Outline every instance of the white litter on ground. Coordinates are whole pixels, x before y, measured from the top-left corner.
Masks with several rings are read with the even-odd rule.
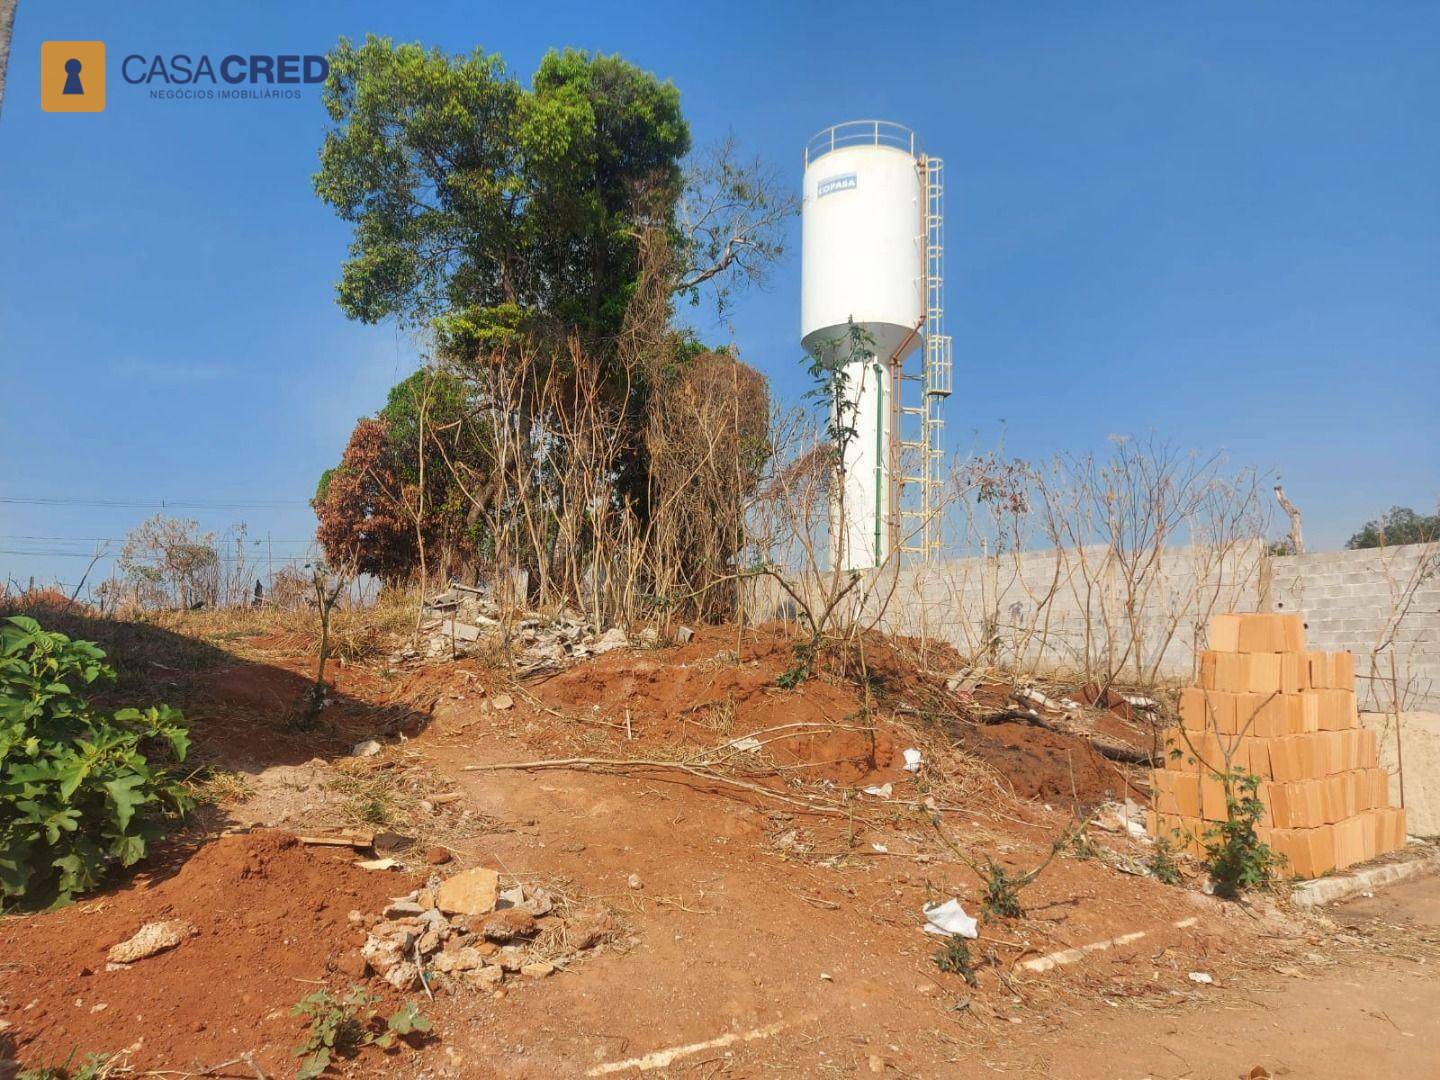
[[[966,913],[956,898],[942,903],[921,908],[927,921],[923,932],[940,936],[952,936],[957,935],[970,939],[978,938],[977,920]]]

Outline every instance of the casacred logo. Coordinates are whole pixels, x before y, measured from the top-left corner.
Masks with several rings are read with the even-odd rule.
[[[101,41],[48,41],[42,43],[40,72],[42,110],[49,112],[102,112],[106,105],[105,43]]]

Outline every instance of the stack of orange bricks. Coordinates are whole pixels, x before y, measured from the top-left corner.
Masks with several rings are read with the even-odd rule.
[[[1200,855],[1206,832],[1226,818],[1225,788],[1220,773],[1229,769],[1259,777],[1258,796],[1264,807],[1257,831],[1259,838],[1287,860],[1289,874],[1309,878],[1401,848],[1404,842],[1404,809],[1388,806],[1388,775],[1378,766],[1375,732],[1358,726],[1353,654],[1305,651],[1303,622],[1298,615],[1222,614],[1211,620],[1209,648],[1200,654],[1200,685],[1182,690],[1179,707],[1181,726],[1164,733],[1165,768],[1154,771],[1150,831]]]

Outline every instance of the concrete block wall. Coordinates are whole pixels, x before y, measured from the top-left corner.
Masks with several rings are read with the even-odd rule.
[[[1403,709],[1440,709],[1440,549],[1424,545],[1270,558],[1257,541],[1219,553],[1201,546],[1166,548],[1131,603],[1126,575],[1101,547],[1036,551],[942,561],[928,567],[893,570],[872,585],[865,620],[888,632],[949,643],[965,655],[1025,669],[1104,672],[1110,664],[1132,677],[1138,668],[1164,679],[1189,680],[1211,614],[1223,611],[1277,610],[1304,614],[1311,648],[1354,651],[1363,707],[1390,709],[1388,642],[1394,643]],[[791,614],[773,581],[752,593],[752,611],[760,619]],[[1134,607],[1139,624],[1132,626],[1127,612]]]
[[[995,662],[1023,669],[1116,670],[1128,676],[1186,678],[1193,673],[1197,634],[1202,636],[1210,613],[1216,610],[1256,610],[1262,551],[1257,543],[1222,552],[1200,547],[1169,547],[1137,577],[1114,559],[1105,546],[1026,552],[995,557],[954,560],[899,572],[892,604],[885,605],[879,625],[892,632],[947,641],[967,655],[987,655]],[[886,594],[878,589],[871,608],[879,611]]]
[[[1270,609],[1304,615],[1307,643],[1313,648],[1331,651],[1347,649],[1356,653],[1357,688],[1363,709],[1391,710],[1393,690],[1398,688],[1400,709],[1440,709],[1440,550],[1435,545],[1417,545],[1320,553],[1272,558],[1269,562],[1267,601]],[[1394,653],[1397,688],[1391,686],[1390,651]]]

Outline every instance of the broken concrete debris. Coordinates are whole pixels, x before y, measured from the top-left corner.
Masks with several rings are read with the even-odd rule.
[[[503,944],[534,936],[538,930],[537,919],[527,911],[519,907],[511,907],[496,911],[486,918],[481,927],[481,933],[487,940]]]
[[[356,979],[371,975],[404,992],[424,985],[433,990],[440,975],[455,985],[479,988],[498,988],[509,974],[538,980],[562,969],[566,956],[557,956],[554,942],[562,942],[567,956],[598,946],[615,934],[615,924],[607,913],[583,912],[564,922],[553,914],[554,899],[544,888],[515,886],[492,898],[493,911],[474,917],[445,910],[444,901],[435,906],[449,881],[433,889],[420,889],[389,902],[380,918],[352,910],[348,921],[368,928],[366,939],[358,951],[333,959],[332,967]],[[449,880],[463,879],[462,896],[485,895],[485,885],[495,873],[476,867]],[[554,931],[543,938],[551,944],[542,947],[541,932],[553,926]]]
[[[362,869],[374,871],[384,871],[401,868],[402,864],[394,858],[388,857],[366,860],[358,860],[354,865]]]
[[[501,892],[496,908],[516,907],[526,911],[537,919],[549,914],[553,909],[553,898],[547,889],[539,887],[524,888],[518,886]]]
[[[436,893],[436,906],[445,913],[475,916],[488,914],[495,909],[498,898],[498,872],[487,868],[476,867],[461,872],[443,882]]]
[[[629,637],[622,628],[614,627],[604,632],[591,646],[591,652],[595,655],[602,655],[611,651],[629,646]]]
[[[144,924],[137,932],[128,939],[112,947],[107,954],[107,959],[111,965],[126,965],[155,955],[178,945],[186,938],[198,932],[193,925],[182,920],[163,920]]]
[[[582,616],[566,608],[547,616],[535,611],[506,611],[495,601],[490,590],[452,583],[450,588],[429,600],[423,609],[418,648],[401,654],[400,659],[472,654],[503,644],[513,655],[518,670],[523,673],[554,667],[632,644],[623,629],[615,628],[601,634]],[[491,699],[491,707],[503,710],[513,704],[504,694]]]

